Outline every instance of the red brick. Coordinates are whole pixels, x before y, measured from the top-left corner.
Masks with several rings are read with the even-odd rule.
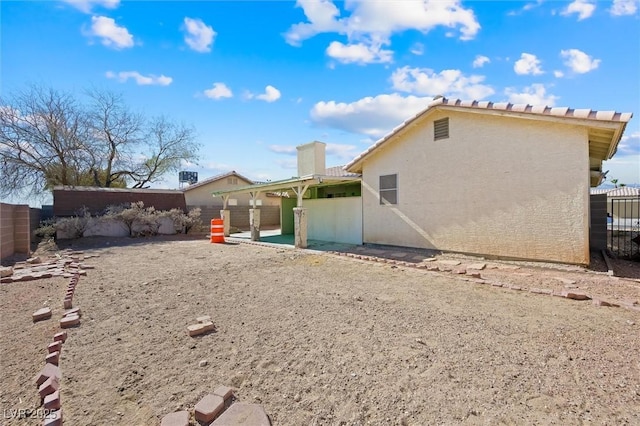
[[[63,415],[61,407],[60,409],[52,412],[47,415],[44,420],[43,425],[44,426],[62,426],[63,420]]]
[[[57,366],[59,365],[59,359],[60,353],[59,351],[55,351],[55,352],[50,353],[46,356],[45,361],[46,363],[50,363]]]
[[[67,332],[65,331],[61,331],[63,332],[56,333],[53,338],[55,342],[56,341],[59,341],[63,343],[66,341],[67,337]]]
[[[213,394],[222,397],[225,401],[229,399],[233,396],[233,390],[230,388],[226,386],[219,386],[214,390]]]
[[[77,315],[80,317],[82,317],[81,309],[78,307],[71,309],[64,312],[63,316]]]
[[[72,327],[79,324],[80,322],[80,317],[77,315],[69,315],[71,316],[66,316],[61,319],[60,322],[60,327],[63,328],[67,328]]]
[[[161,426],[188,426],[189,422],[189,411],[180,411],[178,412],[171,413],[164,416],[161,421]]]
[[[255,404],[242,403],[236,402],[229,408],[217,419],[213,422],[211,426],[227,426],[231,425],[236,426],[270,426],[271,424],[267,415],[262,406]]]
[[[56,377],[57,379],[61,379],[61,372],[58,366],[52,365],[54,364],[47,363],[41,371],[35,378],[37,386],[39,386],[46,381],[49,377]]]
[[[60,409],[61,404],[59,391],[57,389],[56,391],[44,397],[44,409],[51,410],[56,410]]]
[[[39,309],[32,314],[32,318],[34,322],[51,318],[52,313],[50,308],[48,307],[47,307]]]
[[[64,309],[68,309],[72,308],[72,299],[70,298],[65,298],[63,302],[63,305]]]
[[[52,376],[40,385],[38,391],[41,398],[43,398],[48,395],[53,393],[59,389],[59,382],[57,377]]]
[[[217,395],[209,394],[201,399],[195,406],[195,416],[196,420],[202,422],[207,423],[211,422],[217,418],[220,413],[224,410],[225,403],[223,397]]]
[[[62,343],[58,341],[54,341],[54,342],[49,344],[47,347],[47,349],[48,353],[52,353],[58,351],[58,352],[61,351]]]

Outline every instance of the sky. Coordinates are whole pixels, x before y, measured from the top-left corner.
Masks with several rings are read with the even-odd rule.
[[[616,155],[602,166],[609,176],[627,184],[640,184],[640,0],[510,1],[411,0],[334,2],[327,0],[269,1],[135,1],[107,0],[5,1],[0,2],[1,44],[0,97],[5,97],[34,83],[81,95],[91,86],[122,94],[129,107],[150,116],[163,115],[195,127],[202,148],[198,164],[185,164],[183,170],[199,172],[199,180],[233,170],[256,181],[285,179],[296,175],[295,146],[315,140],[327,142],[327,166],[344,165],[403,121],[425,108],[435,95],[457,98],[629,112],[634,114]],[[151,187],[178,188],[177,172]]]

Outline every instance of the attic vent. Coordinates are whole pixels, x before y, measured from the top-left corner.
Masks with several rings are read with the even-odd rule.
[[[434,121],[434,140],[449,138],[449,118],[445,118]]]

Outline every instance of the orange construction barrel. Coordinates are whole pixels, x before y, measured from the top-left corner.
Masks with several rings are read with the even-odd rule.
[[[224,226],[223,219],[211,219],[210,242],[213,243],[225,243],[224,234]]]

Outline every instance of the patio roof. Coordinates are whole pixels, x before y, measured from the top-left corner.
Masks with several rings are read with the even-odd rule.
[[[349,182],[360,181],[360,176],[339,176],[317,175],[310,175],[302,177],[293,177],[288,179],[257,184],[231,189],[220,190],[211,192],[213,196],[221,196],[235,194],[261,192],[275,192],[297,188],[301,186],[321,186],[332,185]]]

